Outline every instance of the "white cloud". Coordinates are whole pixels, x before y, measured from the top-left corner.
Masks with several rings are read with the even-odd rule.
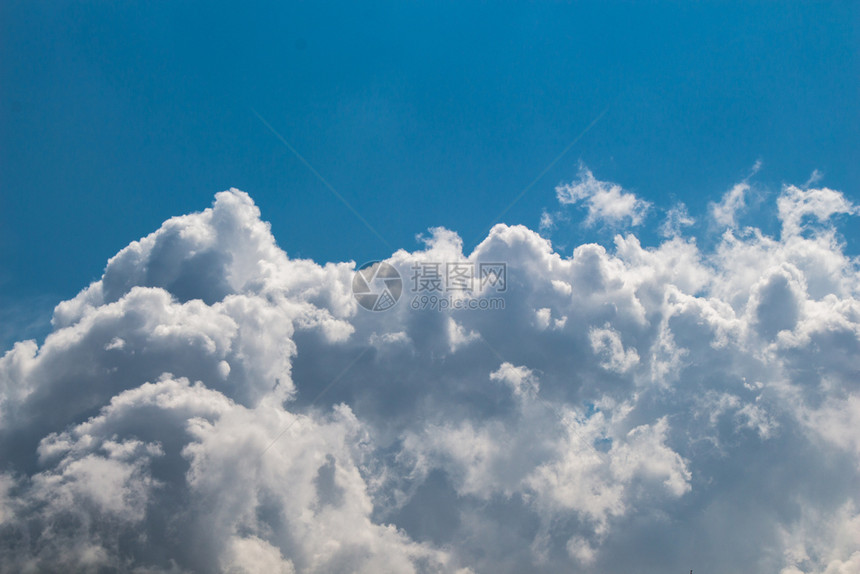
[[[353,265],[291,260],[276,244],[250,197],[236,190],[220,193],[211,209],[169,220],[157,231],[126,248],[109,261],[103,277],[54,310],[53,331],[42,343],[19,341],[0,361],[0,571],[271,572],[661,572],[706,566],[716,571],[848,573],[857,570],[860,395],[860,265],[842,251],[833,215],[856,213],[855,206],[836,190],[785,187],[776,202],[784,233],[775,239],[754,228],[727,230],[708,253],[673,230],[662,244],[646,249],[635,235],[616,236],[613,246],[579,245],[568,258],[527,227],[499,225],[468,255],[455,232],[435,228],[418,252],[396,251],[388,260],[407,279],[415,262],[507,262],[508,287],[503,310],[414,311],[406,299],[381,314],[360,309],[351,295]],[[586,204],[592,222],[640,222],[645,204],[613,184],[596,181],[586,169],[564,197]],[[721,213],[734,226],[738,192]],[[689,216],[678,210],[676,231]]]
[[[666,213],[665,221],[660,225],[660,232],[663,237],[669,238],[681,235],[684,227],[695,225],[695,219],[690,216],[684,203],[679,204],[671,208]]]
[[[723,196],[719,202],[713,202],[709,203],[710,215],[718,227],[727,228],[735,228],[738,224],[738,219],[748,207],[747,203],[747,199],[752,189],[749,180],[760,171],[762,164],[762,160],[757,160],[752,167],[748,175],[740,182],[736,184],[728,191]]]
[[[777,202],[779,217],[782,223],[782,231],[784,235],[793,235],[801,232],[804,219],[815,218],[819,223],[825,222],[834,215],[841,214],[856,214],[859,210],[839,192],[827,188],[813,189],[802,189],[788,184],[784,189]]]
[[[586,206],[588,213],[586,224],[591,225],[601,221],[614,225],[619,225],[628,221],[633,227],[641,224],[651,204],[639,198],[633,193],[624,191],[620,185],[614,183],[597,180],[592,173],[584,164],[580,164],[579,175],[579,181],[571,184],[567,184],[556,187],[556,194],[560,204],[576,204],[581,202]]]
[[[496,381],[504,381],[512,390],[514,395],[522,397],[524,396],[531,397],[537,394],[539,390],[539,383],[536,377],[532,371],[524,367],[519,367],[515,366],[510,363],[505,362],[495,371],[490,374],[490,379]]]
[[[733,186],[723,197],[719,203],[710,203],[711,213],[713,218],[719,226],[734,228],[737,224],[737,218],[739,214],[746,206],[746,195],[750,188],[748,182],[744,181]]]
[[[459,348],[472,342],[480,338],[480,336],[477,332],[473,331],[466,332],[462,325],[459,324],[450,316],[447,321],[447,330],[449,343],[449,347],[452,353],[456,352]]]
[[[589,333],[592,349],[601,359],[600,364],[603,368],[620,373],[627,371],[639,363],[639,356],[635,349],[625,350],[618,332],[609,327],[608,323],[602,328],[592,328]]]
[[[541,215],[539,226],[539,230],[542,232],[549,232],[555,227],[556,223],[556,218],[550,213],[544,210]]]

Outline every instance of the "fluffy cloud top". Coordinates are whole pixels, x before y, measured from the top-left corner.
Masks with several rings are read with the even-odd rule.
[[[159,230],[124,249],[109,261],[102,278],[54,310],[53,331],[42,343],[20,341],[0,359],[0,566],[3,572],[507,572],[710,571],[850,573],[860,569],[860,378],[860,268],[841,251],[832,216],[857,211],[837,190],[785,187],[776,202],[783,233],[776,239],[753,229],[727,229],[714,252],[704,253],[681,232],[690,219],[680,205],[664,244],[645,249],[634,235],[617,236],[612,249],[586,243],[564,258],[540,235],[522,226],[497,225],[473,253],[465,254],[457,234],[437,228],[418,252],[397,251],[387,259],[406,279],[420,262],[507,262],[505,309],[414,310],[405,298],[388,311],[373,313],[358,306],[351,292],[354,263],[325,264],[291,259],[279,248],[249,195],[235,189],[217,194],[211,209],[166,221]],[[559,188],[562,202],[585,202],[591,220],[640,222],[648,204],[582,169],[579,183]]]

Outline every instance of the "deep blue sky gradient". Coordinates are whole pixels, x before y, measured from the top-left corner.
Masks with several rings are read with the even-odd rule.
[[[605,115],[502,218],[537,228],[542,209],[557,209],[553,187],[575,178],[580,159],[601,179],[618,182],[658,207],[639,233],[646,243],[655,243],[660,210],[682,200],[701,221],[707,207],[762,159],[763,169],[751,180],[758,193],[770,201],[783,183],[802,184],[816,168],[825,174],[822,183],[860,201],[860,10],[855,3],[709,2],[617,3],[361,2],[212,3],[208,2],[37,2],[6,0],[0,10],[0,320],[26,334],[28,321],[99,276],[108,257],[170,216],[207,208],[215,192],[233,186],[251,193],[289,256],[361,262],[387,256],[395,247],[416,248],[416,234],[439,224],[458,231],[471,249],[502,210],[605,109]],[[382,243],[256,118],[255,109],[386,239]],[[611,238],[612,230],[582,228],[576,210],[552,238],[561,245]],[[772,217],[762,210],[760,225],[773,230]],[[855,252],[856,230],[845,231]]]

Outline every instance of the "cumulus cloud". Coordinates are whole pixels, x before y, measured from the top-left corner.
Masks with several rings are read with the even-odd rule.
[[[587,225],[603,222],[616,226],[625,223],[636,226],[641,224],[650,206],[650,203],[623,189],[619,184],[598,180],[584,164],[580,164],[579,173],[579,180],[573,183],[558,186],[555,191],[559,202],[564,205],[581,203],[586,207],[588,215],[586,221]],[[542,218],[542,226],[546,226]]]
[[[565,257],[528,227],[499,225],[469,254],[454,231],[433,228],[417,251],[398,250],[386,260],[404,277],[403,299],[383,313],[361,309],[351,292],[355,264],[293,260],[280,248],[250,197],[237,189],[219,193],[209,210],[170,219],[151,235],[132,243],[109,261],[101,278],[54,310],[52,331],[43,342],[20,341],[0,359],[0,571],[259,572],[661,572],[705,568],[715,571],[849,573],[860,566],[858,481],[860,477],[860,383],[860,266],[842,251],[835,216],[856,214],[855,206],[838,190],[784,187],[775,205],[783,229],[778,237],[730,225],[710,252],[676,232],[693,218],[679,208],[663,243],[646,249],[633,234],[617,235],[612,245],[581,244]],[[504,306],[420,308],[410,305],[409,279],[416,269],[446,263],[476,266],[483,262],[506,263]],[[640,223],[648,204],[582,168],[579,182],[559,189],[560,200],[585,204],[591,221]],[[724,214],[735,213],[742,190],[724,201]],[[477,287],[473,298],[490,296],[490,286]]]

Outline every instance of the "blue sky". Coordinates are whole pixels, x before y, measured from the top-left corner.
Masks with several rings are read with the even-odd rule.
[[[415,234],[440,224],[460,232],[469,247],[484,237],[493,219],[605,109],[606,113],[504,216],[504,221],[536,227],[542,209],[554,207],[554,186],[574,179],[580,159],[601,179],[616,181],[663,208],[681,199],[697,214],[762,160],[763,168],[755,180],[763,189],[778,191],[781,182],[804,183],[815,168],[824,173],[823,183],[856,198],[860,181],[858,95],[858,11],[854,3],[697,2],[633,3],[323,3],[62,3],[5,2],[2,7],[0,114],[3,160],[0,178],[0,297],[5,307],[42,294],[55,301],[70,296],[101,273],[105,260],[130,241],[147,234],[170,215],[203,209],[216,191],[235,186],[252,194],[287,254],[320,260],[369,260],[415,244]],[[256,118],[255,109],[390,243],[381,242]],[[589,238],[574,222],[557,239],[565,244]]]

